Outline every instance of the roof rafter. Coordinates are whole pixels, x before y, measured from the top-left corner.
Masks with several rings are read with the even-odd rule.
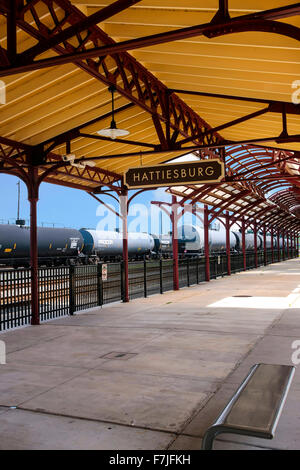
[[[168,121],[171,128],[187,137],[212,129],[199,115],[175,94],[170,95],[166,86],[142,65],[126,52],[118,54],[114,53],[100,57],[96,60],[85,58],[81,60],[77,58],[72,60],[77,66],[108,86],[114,85],[117,91],[130,101],[135,103],[151,115],[155,115],[163,122]],[[63,10],[65,16],[58,18],[50,9],[49,0],[37,0],[37,2],[31,3],[28,10],[31,14],[31,22],[18,16],[16,20],[18,27],[34,38],[39,41],[46,41],[51,32],[43,17],[40,17],[38,7],[42,5],[44,9],[48,9],[49,13],[55,24],[55,29],[61,32],[66,23],[73,26],[87,18],[82,12],[67,0],[56,0],[56,4]],[[78,43],[76,48],[71,42],[66,41],[62,44],[54,46],[53,50],[61,56],[71,52],[78,52],[78,48],[84,52],[88,51],[86,41],[79,34],[75,37]],[[90,26],[90,40],[95,44],[101,43],[108,47],[116,45],[115,41],[97,26]],[[218,133],[214,133],[201,141],[208,145],[212,143],[221,142],[222,138]],[[38,69],[36,61],[33,68]]]
[[[118,0],[105,7],[93,14],[81,20],[58,33],[52,35],[46,39],[41,41],[36,45],[19,55],[21,62],[26,58],[26,60],[32,60],[37,56],[50,49],[57,46],[62,43],[95,25],[140,2],[142,0]],[[30,8],[30,4],[25,6],[25,8],[19,11],[19,16],[23,17],[26,11]]]
[[[121,43],[104,47],[97,47],[88,50],[77,52],[72,52],[64,55],[64,57],[47,59],[28,63],[6,69],[6,74],[11,73],[17,73],[23,71],[34,70],[34,67],[47,67],[64,63],[122,52],[135,49],[198,36],[203,35],[210,38],[238,32],[253,31],[259,31],[280,34],[287,36],[299,41],[300,39],[300,29],[292,25],[275,21],[284,18],[294,16],[300,13],[299,3],[296,4],[246,15],[239,16],[234,18],[227,18],[227,21],[223,22],[216,21],[215,16],[210,23],[179,29],[178,30],[125,41]],[[85,21],[90,27],[98,22],[98,21],[83,19],[77,24],[84,24]],[[53,38],[50,47],[55,47],[63,41],[58,42]],[[59,5],[66,4],[66,0],[58,0]],[[61,32],[61,36],[63,39],[65,34],[68,40],[71,36]],[[22,58],[27,57],[24,52]],[[101,11],[97,13],[100,17]],[[71,30],[74,37],[74,30]],[[40,41],[44,42],[42,38]]]

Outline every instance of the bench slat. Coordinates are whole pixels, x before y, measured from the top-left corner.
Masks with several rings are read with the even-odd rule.
[[[255,373],[250,379],[243,391],[233,405],[223,424],[232,427],[241,427],[245,429],[249,428],[255,430],[268,434],[272,434],[273,427],[278,411],[280,408],[283,396],[290,379],[291,371],[295,369],[290,366],[260,364],[257,368]]]
[[[207,449],[212,448],[213,440],[217,434],[225,432],[259,437],[272,439],[295,371],[295,367],[286,365],[262,364],[256,364],[251,369],[249,373],[239,388],[233,396],[216,421],[207,431],[203,439],[203,443],[202,448]]]

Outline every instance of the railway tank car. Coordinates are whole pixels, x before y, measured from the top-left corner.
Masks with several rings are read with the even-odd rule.
[[[84,229],[80,230],[60,228],[38,227],[37,233],[39,265],[44,266],[79,264],[92,264],[100,261],[117,261],[121,259],[123,254],[123,234],[116,231],[92,230]],[[6,224],[0,226],[0,265],[19,267],[28,267],[30,263],[30,227]],[[128,254],[130,261],[145,258],[169,258],[173,256],[172,237],[172,232],[158,236],[153,234],[134,232],[128,232]],[[178,229],[178,251],[180,256],[199,256],[204,254],[204,228],[191,224],[182,224]],[[223,253],[226,249],[226,230],[222,227],[221,230],[209,230],[209,252],[214,253]],[[242,236],[240,232],[230,231],[230,251],[242,252]],[[247,251],[254,251],[254,233],[245,233],[245,247]],[[257,250],[263,250],[263,236],[257,233]],[[266,235],[266,249],[271,248],[271,236]],[[277,237],[273,238],[273,248],[277,249]],[[280,249],[283,245],[283,241],[280,237]]]
[[[83,238],[80,232],[75,229],[58,228],[42,227],[38,227],[37,231],[38,247],[38,256],[40,260],[40,264],[54,265],[68,264],[72,261],[76,262],[79,253],[83,246]],[[21,266],[25,267],[29,266],[30,250],[30,231],[29,227],[8,224],[0,225],[0,264],[17,267]]]
[[[195,225],[189,225],[185,224],[178,227],[178,243],[181,252],[188,254],[199,253],[204,253],[204,229]],[[220,231],[213,230],[209,230],[209,248],[210,252],[220,252],[226,249],[226,231],[221,229]],[[236,248],[237,240],[235,234],[232,232],[230,232],[230,249],[233,250]]]
[[[83,254],[87,256],[97,256],[102,259],[106,259],[122,257],[123,251],[123,234],[116,231],[92,230],[81,229],[80,232],[83,238],[84,242]],[[157,243],[153,236],[146,233],[130,232],[128,234],[128,256],[132,258],[141,257],[153,254]]]
[[[246,251],[253,251],[255,247],[254,244],[254,234],[252,233],[245,233],[245,247]],[[242,248],[242,233],[240,232],[232,232],[235,234],[237,241],[236,250],[241,252]],[[263,237],[259,234],[258,233],[256,237],[257,243],[257,250],[259,250],[263,249]],[[268,249],[270,245],[271,247],[271,237],[269,237],[269,239],[267,243],[266,242],[266,246]]]
[[[178,245],[179,253],[183,253],[188,256],[202,254],[204,253],[204,228],[191,224],[190,225],[184,224],[178,227]],[[209,250],[211,253],[224,252],[226,249],[226,232],[224,228],[219,229],[221,230],[209,230]],[[230,231],[230,251],[242,251],[242,235],[240,232]],[[161,235],[161,252],[162,256],[166,256],[172,253],[172,239],[170,234]],[[245,249],[248,251],[254,251],[254,233],[245,233]],[[263,250],[263,236],[258,233],[256,237],[257,243],[257,250]],[[267,249],[271,248],[271,236],[266,236],[266,247]],[[277,244],[275,237],[273,240],[273,247],[275,248]]]

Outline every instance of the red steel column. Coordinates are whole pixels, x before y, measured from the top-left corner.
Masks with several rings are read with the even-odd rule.
[[[128,201],[128,189],[123,189],[121,193],[120,200],[120,204],[122,220],[123,245],[123,252],[124,274],[124,295],[123,302],[129,302],[129,279],[128,256],[128,228],[127,224],[128,208],[127,209]]]
[[[292,252],[292,256],[294,259],[295,253],[295,243],[294,243],[295,241],[294,232],[292,232],[291,237]]]
[[[263,229],[263,242],[264,258],[264,264],[265,266],[267,265],[267,261],[266,244],[266,228],[264,224]]]
[[[208,209],[207,205],[204,205],[204,244],[205,264],[205,277],[206,281],[210,281],[210,268],[209,249],[209,224],[208,215],[209,217]]]
[[[285,259],[285,233],[286,232],[282,231],[282,242],[283,258],[283,262]]]
[[[280,236],[279,229],[277,229],[277,249],[278,263],[280,260]]]
[[[274,235],[274,230],[272,226],[271,228],[271,249],[272,259],[272,263],[274,263],[274,239],[273,241]]]
[[[258,265],[258,261],[257,246],[257,223],[255,219],[254,226],[254,244],[255,260],[255,266],[257,269]]]
[[[246,249],[245,232],[245,220],[243,216],[242,218],[242,242],[243,258],[243,262],[244,270],[245,272],[247,268],[246,259]]]
[[[172,238],[173,260],[173,286],[174,290],[179,290],[179,277],[178,256],[178,237],[177,216],[178,216],[177,212],[178,210],[177,205],[177,201],[176,196],[172,196],[171,216],[172,230]]]
[[[28,189],[28,198],[30,205],[30,255],[31,277],[31,308],[32,310],[31,325],[40,325],[39,312],[39,292],[38,269],[38,252],[37,229],[37,204],[39,196],[38,172],[36,168],[30,166],[28,173],[29,178]]]
[[[289,247],[290,241],[289,232],[287,232],[287,259],[291,258],[290,257],[290,245]]]
[[[226,218],[226,246],[227,264],[227,274],[230,275],[231,275],[231,262],[230,243],[230,218],[229,213],[230,212],[226,211],[225,220]]]

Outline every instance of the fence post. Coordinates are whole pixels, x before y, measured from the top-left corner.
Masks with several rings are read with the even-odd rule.
[[[196,260],[196,282],[198,285],[199,281],[199,271],[198,273],[199,265],[199,260],[197,255]]]
[[[129,263],[128,256],[128,219],[128,190],[123,187],[120,199],[120,205],[122,220],[123,249],[123,296],[122,298],[123,302],[129,302],[129,268],[128,261]]]
[[[162,271],[163,267],[162,263],[162,259],[160,257],[159,264],[160,280],[160,294],[163,294],[163,286]]]
[[[205,279],[206,281],[210,281],[210,265],[209,246],[209,222],[208,217],[209,217],[207,205],[204,205],[204,244],[205,264]]]
[[[178,248],[178,208],[176,196],[172,196],[171,216],[172,230],[172,238],[173,260],[173,289],[175,290],[179,290],[179,275]]]
[[[263,263],[265,267],[267,264],[267,260],[266,243],[266,227],[264,223],[263,228]]]
[[[231,275],[231,256],[230,237],[230,216],[228,211],[226,211],[225,220],[226,218],[226,246],[227,264],[227,275]]]
[[[144,296],[146,299],[147,295],[147,271],[146,267],[147,269],[147,264],[145,258],[144,261]]]
[[[120,261],[120,271],[121,291],[121,300],[124,301],[125,292],[124,289],[124,261]]]
[[[294,253],[293,257],[295,258],[296,256],[296,237],[294,232],[293,237],[293,253]]]
[[[255,219],[254,224],[254,247],[255,263],[255,268],[258,268],[258,258],[257,241],[257,223]]]
[[[69,267],[69,314],[72,316],[75,310],[75,266],[71,265]]]
[[[295,255],[295,240],[294,233],[293,231],[291,237],[292,249],[292,256],[294,259]]]
[[[102,271],[102,264],[98,264],[97,267],[97,302],[99,306],[102,306],[103,304],[103,290]]]
[[[274,229],[272,225],[271,230],[271,254],[272,258],[271,259],[273,264],[274,262]]]
[[[245,272],[247,269],[247,265],[246,250],[245,233],[245,220],[243,215],[242,220],[242,243],[243,261],[243,268]]]
[[[190,287],[190,271],[189,258],[187,258],[186,262],[187,260],[187,286]]]

